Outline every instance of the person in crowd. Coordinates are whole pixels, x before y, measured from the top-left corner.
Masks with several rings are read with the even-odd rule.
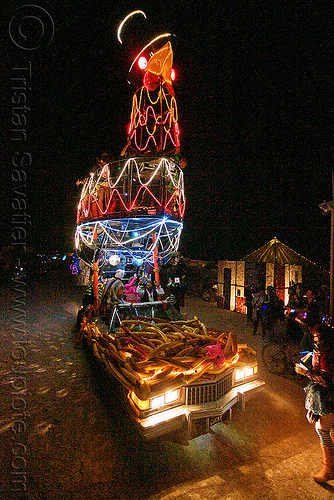
[[[304,302],[303,307],[305,308],[305,312],[306,316],[305,321],[306,325],[311,328],[312,327],[320,322],[320,309],[316,297],[315,291],[311,288],[309,288],[306,293]]]
[[[114,277],[107,280],[104,292],[103,301],[106,307],[107,311],[111,309],[115,305],[120,303],[124,303],[124,285],[122,279],[124,275],[124,270],[118,269],[116,272]]]
[[[289,299],[287,304],[287,308],[291,310],[296,310],[300,308],[301,306],[301,301],[299,296],[297,292],[293,291],[292,292],[289,296]]]
[[[82,303],[84,310],[88,305],[92,305],[96,304],[96,299],[94,296],[94,277],[93,274],[89,283],[84,296],[83,297]],[[99,302],[101,302],[103,295],[104,290],[106,283],[101,274],[98,277],[98,298]]]
[[[247,309],[247,322],[248,324],[252,324],[252,316],[253,318],[252,309],[252,303],[254,291],[252,286],[248,284],[246,284],[245,289],[245,305]]]
[[[164,289],[156,282],[154,282],[154,287],[151,280],[147,280],[146,278],[142,277],[139,281],[136,291],[142,303],[143,302],[152,302],[157,300],[165,294]]]
[[[316,299],[319,307],[320,313],[320,317],[324,317],[329,315],[330,313],[330,290],[328,285],[324,284],[323,283],[320,287],[319,291],[318,291]]]
[[[134,274],[129,280],[127,284],[124,285],[125,293],[125,298],[126,302],[132,303],[136,303],[140,302],[139,295],[138,297],[136,284],[137,280],[137,274]]]
[[[303,335],[303,330],[301,326],[301,322],[298,319],[298,315],[301,305],[299,296],[296,292],[292,292],[289,298],[287,305],[287,313],[286,336],[286,340],[294,344],[298,344],[302,341]]]
[[[187,285],[187,267],[184,262],[183,258],[179,252],[177,252],[171,264],[167,270],[167,287],[170,295],[173,295],[174,299],[174,307],[180,311],[180,307],[185,307],[185,296]]]
[[[314,342],[312,361],[312,367],[304,366],[302,362],[295,365],[295,371],[300,374],[305,376],[310,380],[305,390],[306,394],[305,405],[307,412],[306,418],[311,424],[315,424],[315,429],[319,437],[323,455],[323,467],[317,474],[313,475],[314,480],[321,483],[334,479],[334,442],[331,435],[331,430],[334,430],[334,331],[332,327],[322,323],[310,327]]]
[[[264,299],[262,310],[263,317],[262,330],[262,334],[263,338],[268,338],[269,340],[274,338],[274,329],[277,324],[278,320],[283,321],[285,320],[284,308],[284,304],[282,300],[276,295],[275,290],[273,286],[268,286],[266,292]]]
[[[252,313],[253,335],[257,335],[257,331],[259,323],[261,323],[261,328],[263,332],[263,325],[262,308],[264,300],[264,292],[260,289],[255,288],[253,297],[252,302]]]
[[[85,292],[87,288],[89,285],[90,277],[90,273],[91,269],[89,265],[83,259],[79,259],[79,264],[80,272],[78,276],[78,286],[80,286],[84,292]]]

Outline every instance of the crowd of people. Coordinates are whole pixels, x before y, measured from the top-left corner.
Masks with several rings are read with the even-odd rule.
[[[321,309],[317,300],[316,295],[313,289],[309,288],[303,297],[293,287],[290,292],[288,303],[285,305],[282,299],[277,296],[273,286],[268,286],[265,290],[257,287],[248,287],[246,293],[247,315],[248,321],[252,326],[252,331],[253,335],[260,335],[267,340],[274,340],[278,330],[282,336],[282,328],[285,330],[285,339],[296,344],[300,343],[305,332],[304,325],[309,327],[319,322],[321,315]],[[279,328],[280,323],[283,327]]]
[[[308,422],[315,425],[315,430],[319,437],[323,455],[323,465],[320,471],[312,476],[317,483],[324,483],[334,479],[334,329],[330,319],[325,321],[322,310],[314,289],[309,287],[303,297],[296,287],[291,288],[288,302],[286,306],[276,295],[273,287],[269,287],[265,290],[249,288],[246,295],[247,313],[248,319],[253,326],[253,335],[258,334],[258,329],[261,324],[262,336],[267,340],[275,340],[274,332],[278,322],[284,322],[284,330],[280,329],[281,340],[295,344],[298,348],[298,352],[305,353],[304,348],[305,339],[308,339],[307,355],[302,357],[300,362],[295,364],[295,372],[309,379],[305,389],[306,396],[305,400],[306,416]]]
[[[278,321],[284,321],[285,317],[285,313],[284,302],[276,295],[274,287],[268,286],[265,291],[260,288],[255,288],[251,298],[248,302],[247,312],[249,320],[252,322],[253,328],[253,335],[257,335],[259,326],[261,324],[261,331],[263,338],[272,338],[274,334],[274,328]]]

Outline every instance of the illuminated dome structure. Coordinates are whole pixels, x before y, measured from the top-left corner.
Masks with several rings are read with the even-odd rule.
[[[173,54],[170,41],[165,42],[171,35],[167,33],[155,38],[141,50],[131,65],[129,72],[136,68],[142,72],[142,85],[134,92],[127,142],[118,161],[109,162],[96,168],[84,181],[77,212],[77,224],[75,240],[80,257],[89,264],[98,260],[100,267],[109,263],[112,267],[127,264],[134,270],[148,263],[153,268],[168,262],[178,250],[185,207],[183,165],[179,152],[180,145],[177,106],[172,84],[175,74],[173,67]]]

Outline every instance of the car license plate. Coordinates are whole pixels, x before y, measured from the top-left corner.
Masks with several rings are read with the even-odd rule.
[[[218,416],[211,417],[209,421],[209,425],[210,427],[215,424],[222,421],[222,415],[216,415]]]

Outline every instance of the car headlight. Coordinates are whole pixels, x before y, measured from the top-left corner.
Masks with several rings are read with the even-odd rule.
[[[180,389],[176,389],[163,394],[152,398],[147,400],[140,400],[133,391],[131,394],[131,400],[135,403],[139,410],[153,410],[158,409],[164,406],[171,405],[179,401],[180,395]]]
[[[179,390],[174,390],[168,392],[164,394],[150,399],[150,408],[152,409],[156,409],[169,404],[176,402],[179,398]]]
[[[259,366],[255,365],[251,367],[245,367],[244,369],[240,369],[235,371],[235,382],[239,382],[251,377],[257,374],[258,368],[258,367]]]

